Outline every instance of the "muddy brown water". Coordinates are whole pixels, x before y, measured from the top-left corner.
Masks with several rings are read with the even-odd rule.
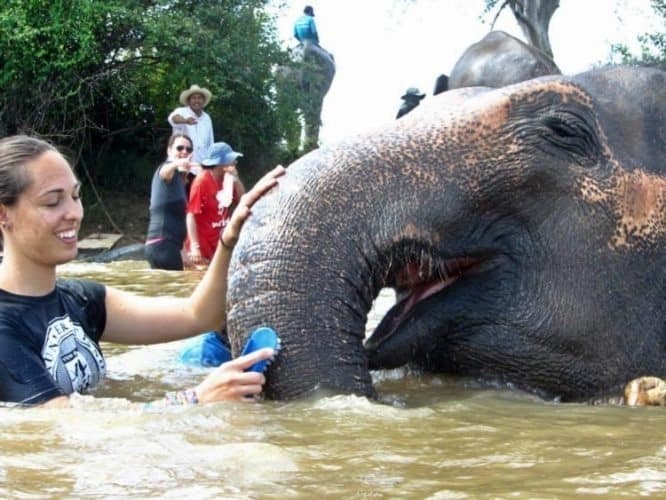
[[[631,408],[606,405],[559,404],[546,402],[505,389],[483,388],[471,381],[411,374],[401,370],[374,373],[381,403],[349,395],[293,402],[268,402],[187,407],[154,413],[143,412],[140,403],[197,382],[208,370],[182,366],[176,361],[181,342],[132,349],[103,344],[108,363],[108,377],[93,395],[73,397],[73,410],[0,409],[0,498],[40,499],[45,498],[417,498],[422,499],[509,498],[639,497],[666,498],[666,410],[662,408]],[[142,294],[187,295],[200,277],[200,273],[151,271],[141,262],[127,261],[108,264],[70,264],[59,269],[61,275],[90,278]],[[370,330],[394,300],[390,291],[382,291],[367,321]]]

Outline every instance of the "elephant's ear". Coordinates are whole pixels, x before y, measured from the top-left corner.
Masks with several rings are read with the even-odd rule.
[[[666,73],[657,69],[620,66],[587,72],[576,76],[572,79],[584,88],[594,99],[599,122],[610,143],[623,146],[613,152],[628,169],[639,168],[647,172],[663,173],[666,167],[663,162],[666,152]]]

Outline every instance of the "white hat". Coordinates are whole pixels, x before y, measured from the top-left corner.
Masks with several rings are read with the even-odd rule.
[[[187,106],[188,104],[189,97],[194,94],[200,94],[204,96],[204,102],[203,107],[207,106],[210,101],[212,97],[211,93],[208,89],[200,87],[194,83],[190,88],[185,90],[181,92],[179,100],[182,105]]]

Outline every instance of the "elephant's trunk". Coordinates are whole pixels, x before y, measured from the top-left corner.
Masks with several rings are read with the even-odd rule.
[[[367,314],[381,287],[394,285],[407,262],[401,259],[407,253],[417,254],[422,250],[418,242],[438,240],[432,205],[442,206],[441,199],[446,195],[455,204],[460,192],[460,177],[452,165],[442,165],[449,134],[459,134],[457,116],[441,110],[446,119],[414,120],[408,117],[371,135],[361,136],[332,148],[323,148],[307,155],[291,166],[278,188],[256,204],[237,245],[231,264],[228,301],[228,328],[233,349],[236,354],[252,330],[262,325],[274,327],[282,339],[282,351],[268,372],[265,394],[274,399],[289,399],[303,396],[318,390],[360,394],[368,397],[374,394],[363,344]],[[507,102],[500,98],[500,107]]]
[[[353,197],[348,183],[336,185],[336,178],[311,178],[312,169],[326,170],[327,166],[341,162],[317,151],[291,166],[276,191],[259,202],[243,230],[233,257],[230,275],[228,305],[228,329],[234,352],[238,352],[249,332],[262,325],[271,326],[279,333],[282,343],[281,352],[270,368],[264,394],[273,399],[293,399],[316,391],[349,392],[367,396],[374,395],[366,357],[362,344],[367,313],[378,290],[366,284],[372,281],[373,266],[364,255],[372,254],[372,243],[366,238],[370,231],[354,216],[355,208],[343,197]],[[321,198],[326,198],[327,214],[316,212],[311,208]],[[349,242],[350,226],[355,238],[353,242]]]

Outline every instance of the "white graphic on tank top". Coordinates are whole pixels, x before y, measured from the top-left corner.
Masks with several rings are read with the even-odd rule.
[[[227,173],[225,173],[222,189],[216,193],[216,199],[218,203],[218,212],[222,217],[220,221],[211,223],[213,228],[219,228],[222,230],[226,227],[230,219],[230,207],[233,201],[234,183],[234,175]]]
[[[217,197],[218,202],[221,207],[227,208],[231,206],[233,200],[234,184],[234,176],[228,172],[225,172],[223,180],[223,187],[221,191],[222,192],[218,192]]]
[[[75,323],[67,315],[53,319],[48,325],[44,345],[42,349],[42,356],[47,369],[58,385],[67,394],[84,391],[96,385],[105,374],[106,368],[104,359],[98,347],[84,332],[80,325]]]

